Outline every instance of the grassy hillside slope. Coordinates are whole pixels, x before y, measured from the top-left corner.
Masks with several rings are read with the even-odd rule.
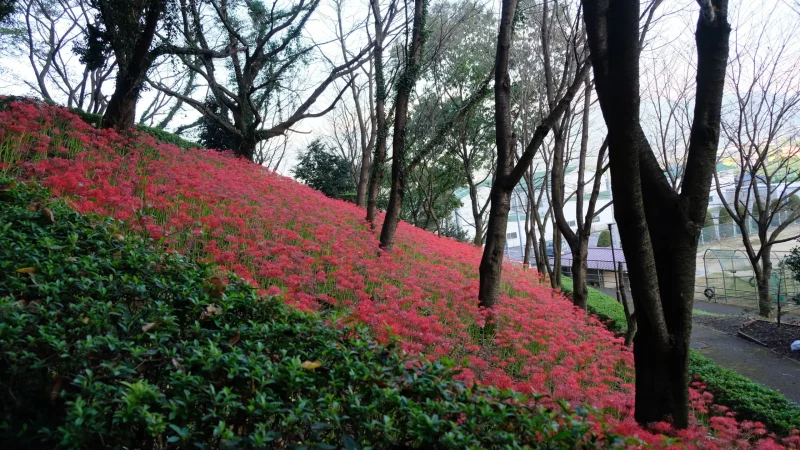
[[[377,249],[377,232],[364,223],[362,210],[351,204],[327,198],[309,188],[250,163],[217,152],[181,149],[142,134],[122,136],[110,131],[94,129],[63,109],[14,102],[0,116],[0,172],[39,181],[80,211],[108,215],[124,221],[125,230],[154,240],[163,248],[221,265],[254,285],[267,295],[281,295],[288,303],[305,310],[318,311],[343,323],[365,323],[379,342],[397,340],[404,351],[426,359],[446,359],[461,369],[458,380],[545,394],[544,403],[565,400],[598,408],[606,421],[625,434],[636,434],[651,442],[664,443],[663,438],[640,429],[633,421],[632,355],[611,332],[529,273],[510,265],[504,269],[504,293],[497,311],[496,335],[484,336],[481,331],[487,315],[477,307],[479,249],[400,223],[397,249],[389,255]],[[691,441],[705,442],[710,433],[718,443],[758,439],[752,425],[740,427],[734,419],[708,407],[709,396],[696,392],[694,403],[698,426],[679,435]],[[663,423],[658,430],[670,429]]]
[[[304,446],[312,448],[450,448],[516,446],[576,447],[585,444],[620,447],[636,444],[636,440],[617,436],[586,420],[589,411],[569,408],[544,409],[532,399],[490,388],[468,387],[452,379],[456,372],[438,363],[413,363],[392,348],[376,344],[363,327],[333,327],[318,315],[305,313],[282,302],[278,297],[257,297],[255,289],[233,275],[151,246],[153,242],[121,233],[119,221],[77,214],[60,201],[49,200],[49,192],[33,184],[15,183],[0,176],[0,331],[0,440],[6,448],[139,448],[280,448]]]

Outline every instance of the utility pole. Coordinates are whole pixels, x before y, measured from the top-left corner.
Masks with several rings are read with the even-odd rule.
[[[617,265],[615,255],[615,249],[613,235],[613,223],[609,223],[608,226],[610,237],[612,255],[613,267],[614,267],[615,287],[616,298],[617,302],[620,302],[620,297],[619,280],[617,272]]]

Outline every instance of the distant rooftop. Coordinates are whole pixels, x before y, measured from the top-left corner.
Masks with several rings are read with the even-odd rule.
[[[610,270],[608,271],[615,270],[614,265],[614,261],[623,263],[625,268],[625,257],[621,248],[597,247],[589,247],[587,257],[587,268],[591,269]],[[568,265],[572,263],[573,257],[571,253],[567,253],[561,256],[562,265]]]

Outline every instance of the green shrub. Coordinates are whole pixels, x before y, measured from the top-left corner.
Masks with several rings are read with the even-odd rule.
[[[483,448],[563,448],[636,445],[636,440],[605,433],[604,439],[590,431],[585,418],[591,411],[566,407],[546,409],[517,394],[485,388],[469,387],[456,381],[450,363],[410,363],[390,347],[376,344],[363,328],[333,327],[319,316],[298,311],[275,298],[259,298],[253,288],[230,274],[227,284],[215,269],[154,248],[156,243],[118,234],[118,221],[79,215],[61,203],[49,202],[43,188],[0,180],[0,421],[0,442],[13,442],[16,448]]]
[[[800,407],[787,399],[779,393],[744,377],[731,370],[719,366],[709,359],[692,350],[690,354],[689,373],[698,377],[715,397],[715,403],[726,406],[736,413],[738,419],[760,421],[771,431],[787,435],[792,429],[800,429]],[[623,306],[612,298],[589,287],[588,308],[589,312],[598,316],[612,331],[619,332],[627,329]],[[562,290],[572,292],[572,280],[562,276]]]
[[[706,385],[707,390],[715,396],[715,402],[726,406],[735,411],[738,419],[758,421],[764,423],[769,430],[782,434],[788,434],[793,429],[800,429],[800,407],[787,399],[777,392],[754,382],[728,369],[719,366],[696,352],[692,351],[690,355],[689,371],[691,375],[696,376]]]
[[[612,331],[621,333],[627,330],[627,324],[624,312],[623,306],[611,297],[588,286],[587,308],[589,313],[594,314]],[[563,292],[573,292],[573,280],[567,277],[562,277],[562,283],[561,288]]]
[[[180,148],[184,149],[201,148],[201,145],[191,141],[187,140],[176,134],[168,132],[161,128],[151,127],[138,124],[137,129],[154,137],[158,140],[164,142],[175,145]]]
[[[168,132],[160,128],[152,127],[137,124],[136,129],[152,136],[160,141],[175,145],[183,149],[201,148],[199,144],[185,139],[176,134]],[[102,123],[102,116],[97,114],[92,114],[73,107],[70,111],[78,116],[85,122],[96,127],[100,127]]]
[[[611,234],[609,230],[602,230],[599,235],[597,243],[597,247],[611,247]]]

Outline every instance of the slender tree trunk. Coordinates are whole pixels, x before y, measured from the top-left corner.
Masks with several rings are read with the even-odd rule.
[[[572,260],[571,267],[573,283],[573,304],[578,307],[585,310],[587,306],[588,297],[587,274],[588,236],[581,237],[576,248],[572,248]]]
[[[479,247],[483,245],[484,234],[483,233],[483,218],[481,214],[473,215],[475,226],[475,236],[473,240],[473,244]]]
[[[399,82],[395,104],[395,117],[392,147],[393,152],[392,161],[392,183],[388,207],[380,235],[380,247],[385,250],[391,250],[394,243],[405,191],[406,175],[406,128],[408,116],[408,105],[411,93],[417,80],[423,44],[423,29],[425,24],[426,4],[424,0],[415,0],[411,47],[405,65],[403,77]]]
[[[495,177],[493,181],[486,246],[481,261],[479,298],[480,306],[491,309],[498,301],[500,292],[503,252],[506,242],[506,232],[512,192],[529,169],[532,161],[550,130],[561,117],[574,97],[589,66],[583,66],[578,72],[558,104],[536,128],[534,135],[519,158],[518,162],[514,165],[516,135],[512,133],[511,104],[511,83],[508,69],[513,25],[517,4],[517,0],[503,0],[502,5],[495,64],[495,134],[497,153]]]
[[[525,204],[524,210],[525,214],[522,231],[525,237],[524,245],[522,242],[522,236],[519,236],[520,244],[522,248],[523,264],[523,269],[528,269],[530,266],[530,226],[531,204],[530,199],[531,187],[529,184],[527,190],[526,188]]]
[[[383,65],[383,22],[381,18],[380,6],[378,0],[371,0],[371,6],[373,13],[375,25],[374,51],[375,77],[376,94],[375,101],[376,129],[377,135],[371,166],[371,173],[368,192],[366,220],[374,227],[375,220],[377,213],[377,202],[384,174],[386,160],[388,127],[385,108],[385,104],[388,97]]]
[[[110,99],[103,118],[102,128],[112,128],[116,130],[123,130],[133,127],[135,123],[135,110],[145,76],[151,65],[151,59],[149,50],[155,35],[157,25],[165,6],[163,0],[151,0],[145,19],[145,25],[143,31],[137,38],[133,53],[126,65],[119,64],[115,90]]]
[[[635,311],[634,307],[630,299],[628,298],[624,281],[623,263],[619,261],[617,271],[617,279],[620,287],[618,287],[623,305],[627,328],[625,335],[625,345],[631,347],[637,331],[637,325]]]
[[[551,287],[557,289],[561,287],[561,275],[562,273],[561,262],[562,244],[561,231],[556,227],[553,228],[553,244],[554,252],[553,263],[551,271]]]
[[[371,160],[371,147],[363,147],[362,152],[361,167],[357,189],[357,205],[361,207],[367,207],[367,191],[371,170],[370,164]]]
[[[550,261],[550,258],[547,252],[547,244],[545,236],[545,232],[546,228],[545,223],[548,219],[549,213],[547,213],[543,219],[539,216],[534,216],[537,220],[537,226],[539,229],[539,240],[538,244],[539,248],[538,252],[540,257],[537,260],[537,267],[541,267],[542,276],[546,274],[551,279],[553,275],[552,265]]]
[[[759,315],[765,318],[770,318],[772,314],[772,298],[770,290],[770,279],[772,271],[772,265],[769,254],[771,248],[767,247],[762,249],[762,256],[760,262],[756,260],[753,264],[754,268],[760,266],[760,270],[754,271],[755,279],[757,286],[758,297]]]
[[[538,240],[536,230],[541,222],[541,217],[540,219],[538,208],[533,210],[533,220],[531,224],[531,232],[532,250],[537,270],[542,277],[549,273],[546,266],[545,258],[547,258],[546,249],[546,243],[542,244],[539,240],[543,240],[540,233]]]

